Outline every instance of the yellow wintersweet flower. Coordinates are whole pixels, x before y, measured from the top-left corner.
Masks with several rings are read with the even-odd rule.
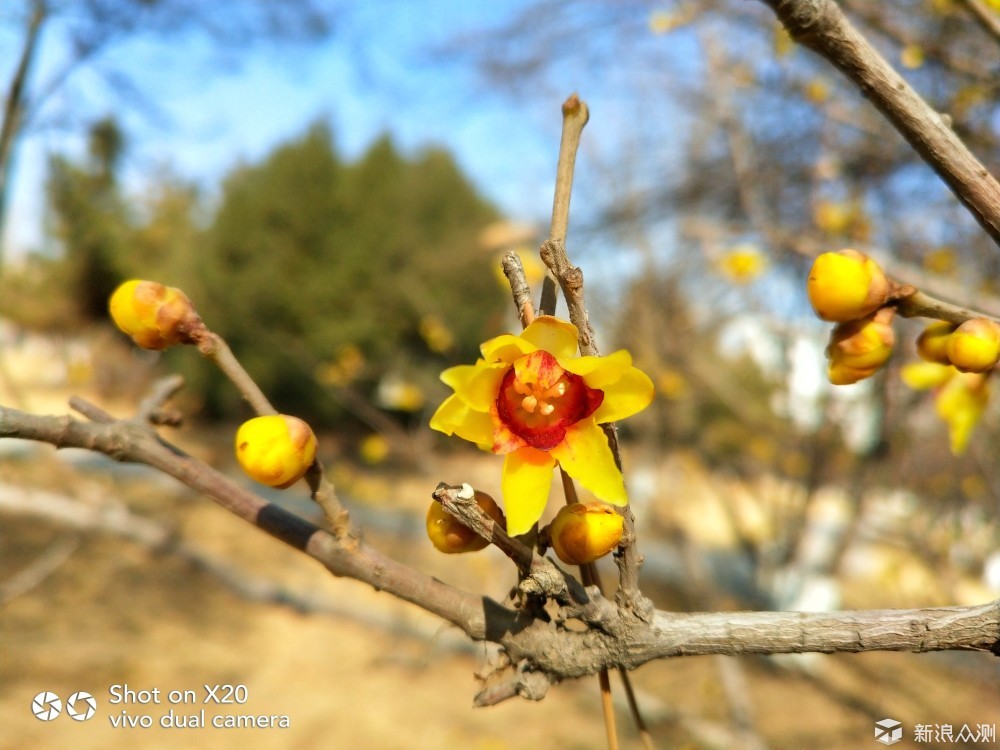
[[[953,455],[961,455],[967,447],[971,435],[988,404],[989,394],[988,374],[980,373],[956,373],[938,392],[935,402],[937,414],[948,426],[950,441],[950,448]]]
[[[908,387],[915,390],[928,390],[942,385],[953,377],[958,372],[949,365],[926,361],[918,361],[905,364],[900,371],[901,378]]]
[[[752,282],[766,270],[768,262],[766,256],[756,247],[752,245],[742,245],[734,248],[723,255],[717,262],[717,266],[720,273],[733,283],[742,285]]]
[[[616,421],[639,412],[653,400],[653,384],[647,376],[632,365],[632,357],[625,349],[604,357],[578,356],[578,331],[574,325],[550,316],[539,316],[519,335],[504,334],[481,344],[482,358],[474,365],[459,365],[442,372],[441,379],[455,391],[443,402],[429,422],[433,429],[468,440],[481,448],[505,457],[501,485],[507,512],[508,533],[518,535],[526,532],[540,519],[548,498],[555,463],[601,500],[620,507],[628,504],[623,480],[600,424]]]

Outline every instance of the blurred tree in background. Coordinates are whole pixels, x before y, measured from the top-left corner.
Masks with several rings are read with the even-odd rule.
[[[115,123],[103,119],[91,129],[90,152],[80,164],[61,156],[53,159],[49,182],[50,228],[65,253],[59,261],[37,259],[3,281],[2,314],[26,325],[47,330],[77,330],[106,321],[107,298],[116,285],[128,277],[152,278],[183,288],[198,300],[201,314],[226,339],[282,410],[309,412],[318,423],[343,411],[336,406],[346,402],[352,412],[373,399],[390,412],[419,412],[443,365],[473,356],[485,332],[500,332],[505,301],[490,269],[493,259],[479,249],[477,235],[498,213],[480,197],[446,152],[431,148],[409,159],[400,153],[387,136],[376,141],[356,163],[346,163],[336,152],[329,128],[319,123],[256,164],[239,166],[226,178],[216,213],[204,222],[205,207],[197,191],[165,175],[146,195],[124,195],[115,171],[124,140]],[[240,398],[208,369],[182,355],[173,364],[185,373],[207,416],[238,415]],[[53,307],[52,298],[71,301]]]

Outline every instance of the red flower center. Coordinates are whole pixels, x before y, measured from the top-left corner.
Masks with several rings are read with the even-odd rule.
[[[566,428],[593,414],[603,401],[605,392],[587,386],[581,377],[562,368],[551,353],[540,350],[518,358],[504,376],[496,402],[498,416],[506,427],[532,447],[547,451],[561,443],[565,437]]]

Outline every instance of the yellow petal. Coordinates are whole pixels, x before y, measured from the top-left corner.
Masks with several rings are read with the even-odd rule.
[[[570,323],[551,316],[539,316],[521,333],[520,338],[538,348],[549,352],[558,358],[565,358],[574,357],[578,352],[578,332],[576,327]]]
[[[502,362],[510,364],[519,357],[537,350],[536,346],[520,337],[509,334],[503,334],[481,344],[480,349],[483,356],[488,363]]]
[[[647,407],[652,401],[654,393],[654,386],[649,377],[639,369],[631,367],[618,381],[602,389],[605,393],[605,397],[600,407],[594,412],[593,419],[599,424],[617,421],[633,415]]]
[[[630,353],[626,350],[620,350],[609,355],[601,357],[589,356],[560,360],[560,365],[567,370],[581,376],[589,387],[602,390],[622,377],[632,367],[632,359]]]
[[[525,447],[506,455],[503,467],[501,484],[507,518],[507,530],[511,537],[526,533],[540,518],[547,502],[551,485],[554,462],[548,453],[529,447]]]
[[[458,395],[451,395],[438,408],[430,421],[430,427],[447,435],[455,435],[474,443],[487,451],[491,446],[493,439],[493,423],[489,414],[472,410]]]
[[[565,471],[598,498],[613,505],[624,506],[628,501],[622,475],[616,465],[605,434],[601,428],[592,420],[588,419],[577,423],[568,429],[565,440],[549,452]]]
[[[448,368],[441,373],[439,377],[441,381],[453,389],[457,391],[460,386],[473,377],[478,367],[482,366],[484,363],[481,359],[477,365],[459,365]]]
[[[455,394],[464,401],[472,409],[479,412],[488,412],[492,404],[496,401],[502,379],[510,366],[501,362],[496,364],[476,366],[473,373],[463,374],[463,378],[455,388]]]

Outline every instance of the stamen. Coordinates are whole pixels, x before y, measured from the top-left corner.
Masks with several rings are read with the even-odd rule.
[[[538,404],[537,398],[533,395],[528,395],[521,401],[522,408],[529,413],[533,413]],[[545,414],[544,407],[542,413]]]
[[[549,398],[558,398],[564,396],[568,388],[566,381],[561,380],[550,388],[546,390],[544,395]]]
[[[552,414],[555,409],[554,405],[547,403],[543,402],[539,409],[540,413],[544,416],[548,416]]]
[[[522,395],[528,395],[532,393],[533,389],[531,385],[523,382],[519,379],[515,377],[513,381],[513,386],[516,392]]]

